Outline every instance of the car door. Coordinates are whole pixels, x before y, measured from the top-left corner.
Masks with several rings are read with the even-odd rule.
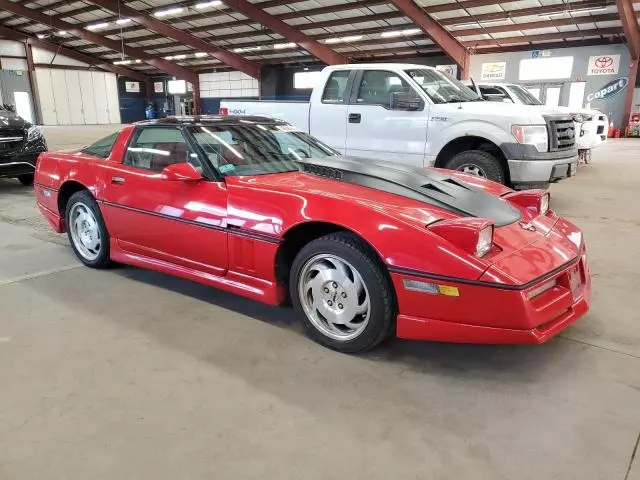
[[[345,145],[347,134],[348,101],[353,79],[353,70],[337,70],[330,73],[319,100],[312,99],[309,122],[309,133],[341,153],[345,153]]]
[[[128,253],[147,257],[215,275],[224,275],[228,269],[227,246],[227,190],[224,181],[219,181],[191,142],[181,126],[164,124],[160,125],[140,125],[134,131],[120,163],[111,169],[106,180],[103,209],[111,235],[122,249]],[[169,164],[191,162],[204,176],[203,181],[191,182],[163,179],[161,172]]]
[[[353,92],[348,107],[346,154],[354,156],[392,161],[423,167],[427,137],[428,120],[427,105],[418,111],[394,110],[391,106],[391,97],[393,92],[410,92],[414,89],[395,72],[384,70],[362,70],[356,78]],[[420,96],[414,91],[416,97]]]

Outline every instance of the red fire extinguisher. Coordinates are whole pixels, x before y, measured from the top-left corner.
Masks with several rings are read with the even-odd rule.
[[[616,138],[620,138],[621,136],[621,130],[619,129],[615,129],[615,132],[614,137]]]
[[[608,133],[608,137],[611,138],[613,138],[615,134],[615,131],[613,122],[611,121],[609,125]]]

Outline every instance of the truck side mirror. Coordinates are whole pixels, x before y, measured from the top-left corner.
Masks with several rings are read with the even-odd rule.
[[[390,97],[390,108],[393,110],[418,111],[424,109],[424,101],[412,90],[411,90],[404,92],[406,91],[391,92]]]

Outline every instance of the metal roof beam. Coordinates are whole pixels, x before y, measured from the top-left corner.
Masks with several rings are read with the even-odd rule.
[[[627,40],[627,44],[633,60],[637,60],[640,59],[640,27],[631,0],[616,0],[617,8],[624,32]]]
[[[469,53],[465,47],[447,30],[420,7],[412,0],[391,0],[393,4],[418,26],[457,64],[461,71],[462,77],[465,78],[467,70],[469,66]]]
[[[106,38],[89,31],[78,25],[52,18],[47,15],[14,2],[7,0],[0,0],[0,7],[17,15],[36,21],[45,25],[49,25],[59,30],[68,32],[82,39],[111,49],[118,52],[121,51],[135,59],[139,59],[144,62],[155,67],[159,70],[176,76],[192,83],[199,81],[199,77],[195,72],[163,59],[151,58],[141,49],[126,46],[117,41]]]
[[[119,11],[124,16],[145,27],[168,37],[172,38],[201,52],[205,52],[226,64],[254,78],[260,78],[260,69],[259,65],[252,63],[241,56],[207,42],[185,31],[176,28],[127,6],[118,4],[118,0],[89,0],[94,4],[112,11]]]
[[[98,68],[120,75],[140,81],[145,81],[147,76],[139,72],[107,62],[101,59],[58,45],[38,39],[19,31],[13,30],[0,25],[0,36],[13,40],[22,42],[25,41],[29,44],[47,51],[54,52]]]
[[[268,28],[273,31],[278,33],[291,42],[295,42],[301,47],[329,65],[348,63],[346,58],[325,45],[304,34],[299,30],[289,25],[282,20],[264,11],[246,0],[223,0],[227,6]]]

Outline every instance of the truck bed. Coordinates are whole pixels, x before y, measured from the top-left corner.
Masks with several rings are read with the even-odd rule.
[[[309,132],[309,121],[310,103],[303,101],[282,101],[228,100],[222,99],[220,105],[221,109],[226,108],[229,115],[258,115],[281,119],[293,125],[302,131]]]

